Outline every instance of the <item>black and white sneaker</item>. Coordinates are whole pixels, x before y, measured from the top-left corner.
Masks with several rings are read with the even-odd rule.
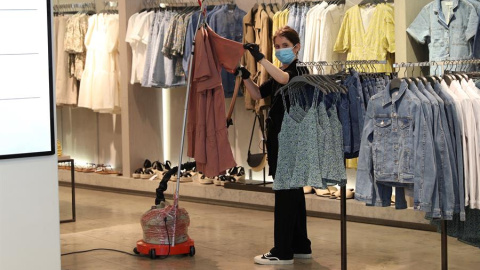
[[[254,262],[258,264],[265,265],[284,265],[293,264],[295,260],[291,259],[287,260],[283,259],[283,260],[279,258],[274,256],[269,252],[270,253],[262,254],[264,255],[259,255],[254,258]]]

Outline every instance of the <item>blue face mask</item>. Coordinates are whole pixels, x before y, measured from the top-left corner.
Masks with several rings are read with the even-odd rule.
[[[288,64],[292,63],[295,59],[296,56],[294,52],[293,53],[293,49],[296,45],[290,48],[278,49],[276,49],[275,55],[279,60],[280,62],[284,64]]]

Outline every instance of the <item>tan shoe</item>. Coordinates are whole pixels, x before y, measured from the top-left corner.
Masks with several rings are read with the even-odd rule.
[[[313,188],[310,186],[305,186],[304,188],[303,186],[304,194],[309,194],[313,193]]]

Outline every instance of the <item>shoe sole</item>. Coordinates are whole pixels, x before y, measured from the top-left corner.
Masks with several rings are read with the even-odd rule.
[[[312,257],[312,255],[310,254],[294,254],[294,258],[297,259],[311,259]]]
[[[210,181],[206,180],[208,181],[202,180],[197,181],[201,184],[213,184],[213,182],[211,179]]]
[[[254,262],[261,265],[289,265],[294,263],[294,260],[276,260],[272,261],[268,260],[254,258]]]

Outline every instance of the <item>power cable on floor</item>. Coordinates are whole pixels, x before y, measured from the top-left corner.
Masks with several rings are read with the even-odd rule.
[[[61,254],[61,256],[65,256],[68,255],[84,253],[96,251],[110,251],[117,252],[133,256],[139,256],[139,255],[123,251],[114,249],[102,248],[98,248],[94,249],[80,251],[72,252]]]
[[[61,256],[71,255],[75,254],[79,254],[84,253],[96,251],[109,251],[121,253],[126,254],[131,256],[135,256],[136,257],[141,255],[127,252],[120,250],[104,248],[95,248],[97,249],[92,249],[80,251],[72,252],[61,254]],[[166,259],[170,254],[170,247],[171,247],[169,234],[168,231],[167,221],[167,217],[165,217],[164,220],[165,227],[167,234],[168,244],[169,248],[168,253],[166,256],[159,256],[156,258],[162,259]]]

